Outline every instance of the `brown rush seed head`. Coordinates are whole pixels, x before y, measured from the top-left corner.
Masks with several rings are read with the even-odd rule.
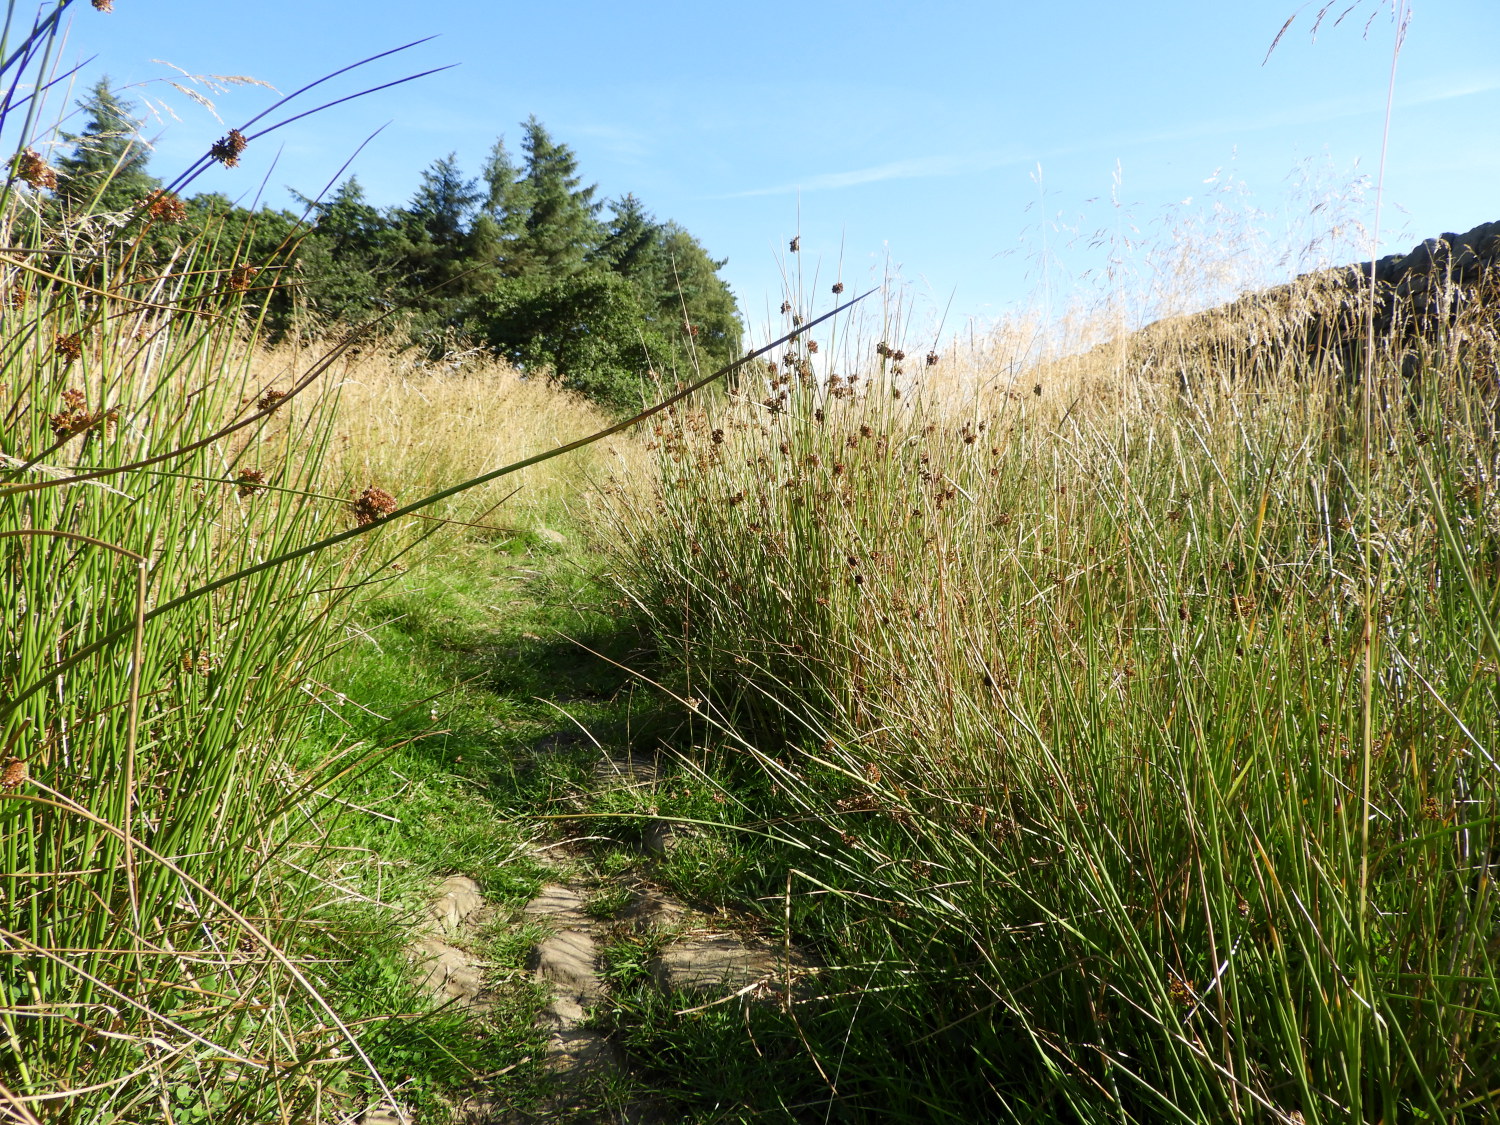
[[[186,220],[186,207],[182,200],[174,194],[160,189],[148,196],[143,202],[149,217],[155,221],[176,225]]]
[[[372,524],[394,512],[398,506],[397,501],[389,492],[373,486],[364,490],[357,499],[350,504],[350,510],[355,517],[357,523],[360,527]]]
[[[191,675],[208,676],[222,665],[222,658],[206,649],[185,651],[181,660],[181,665],[184,672]]]
[[[1195,1004],[1196,1000],[1191,982],[1173,976],[1169,983],[1169,991],[1174,1001],[1180,1006],[1189,1007]]]
[[[724,431],[719,428],[715,428],[711,434],[711,439],[714,445],[722,444],[725,438]]]
[[[7,793],[14,792],[27,780],[28,774],[27,760],[13,757],[9,759],[0,775],[0,790]]]
[[[54,348],[56,354],[67,362],[71,362],[81,358],[83,351],[83,342],[80,334],[60,334],[56,338]]]
[[[28,288],[20,284],[15,284],[8,289],[5,294],[5,303],[12,309],[23,309],[30,297]]]
[[[22,153],[18,162],[17,173],[18,177],[35,189],[54,190],[57,185],[57,177],[55,172],[40,155],[28,147]]]
[[[251,283],[260,271],[259,267],[247,265],[240,265],[234,267],[230,272],[226,281],[227,288],[232,292],[244,292],[249,288]]]
[[[234,167],[238,165],[240,156],[248,145],[248,141],[238,129],[231,129],[227,135],[214,143],[210,149],[209,154],[212,159],[221,163],[226,167]]]
[[[285,393],[272,388],[265,391],[255,404],[258,411],[265,411],[274,407],[286,397]]]
[[[105,13],[109,13],[113,11],[113,0],[91,0],[92,5],[95,10]]]
[[[783,315],[789,313],[792,307],[790,301],[784,300],[781,306],[780,311]]]
[[[876,354],[883,357],[890,356],[891,350],[886,342],[882,341],[875,346]]]
[[[1033,391],[1034,395],[1040,397],[1043,392],[1043,387],[1041,383],[1038,383],[1034,385]]]
[[[236,477],[237,494],[242,498],[248,498],[261,493],[265,491],[264,483],[265,479],[264,471],[253,469],[240,470]]]
[[[831,291],[835,295],[841,294],[845,289],[844,283],[840,282],[837,282],[833,284]]]
[[[925,361],[927,366],[934,366],[938,364],[940,357],[935,351],[930,351],[926,356]]]
[[[800,236],[794,236],[789,243],[789,251],[795,253],[800,251]]]

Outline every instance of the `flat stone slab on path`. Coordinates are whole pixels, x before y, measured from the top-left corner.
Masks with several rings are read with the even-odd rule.
[[[739,994],[753,1000],[765,1000],[786,992],[788,969],[783,957],[763,943],[748,941],[733,934],[721,933],[698,936],[686,936],[666,946],[652,963],[651,970],[658,987],[665,992],[687,992],[716,995],[721,998]],[[797,976],[794,964],[791,974],[794,982]]]

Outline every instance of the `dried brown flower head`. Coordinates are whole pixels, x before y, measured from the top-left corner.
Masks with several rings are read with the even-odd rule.
[[[925,361],[927,366],[933,366],[937,365],[940,359],[939,355],[934,351],[930,351],[926,356]]]
[[[792,308],[790,301],[784,300],[781,306],[780,311],[783,315],[789,313]]]
[[[260,271],[259,267],[247,265],[234,266],[230,271],[226,281],[227,288],[232,292],[244,292],[250,287],[251,283]]]
[[[789,243],[789,251],[795,253],[800,251],[800,236],[794,236]]]
[[[210,149],[209,154],[212,159],[221,163],[226,167],[235,167],[239,162],[239,158],[249,143],[242,133],[236,129],[231,129],[227,135],[214,143]]]
[[[18,177],[35,189],[54,190],[57,185],[57,177],[55,172],[40,155],[28,146],[20,156],[17,168]]]
[[[360,527],[372,524],[396,511],[398,507],[397,501],[390,493],[380,488],[372,486],[364,490],[356,500],[351,503],[350,509]]]
[[[286,393],[272,388],[266,390],[256,402],[257,411],[266,411],[272,409],[286,397]]]
[[[240,470],[236,477],[237,494],[242,498],[246,498],[256,495],[265,491],[264,483],[265,475],[263,471],[254,469]]]
[[[182,656],[181,665],[184,672],[201,676],[207,676],[218,669],[223,663],[222,658],[206,649],[189,650]]]
[[[7,793],[14,792],[28,779],[28,765],[25,759],[13,757],[9,759],[0,775],[0,790]]]
[[[118,411],[114,409],[88,411],[83,393],[74,389],[67,389],[62,394],[64,410],[50,416],[49,421],[55,437],[59,442],[88,431],[102,424],[107,432],[118,419]]]
[[[1197,1002],[1191,982],[1174,976],[1169,982],[1169,991],[1173,999],[1180,1007],[1191,1007]]]
[[[108,13],[113,12],[113,0],[91,0],[93,8],[99,12]]]
[[[1040,397],[1043,393],[1043,387],[1041,383],[1038,383],[1034,385],[1033,391],[1034,395]]]
[[[836,282],[832,286],[831,292],[836,295],[843,293],[845,289],[844,283],[840,282]]]
[[[186,208],[184,202],[175,194],[159,189],[144,200],[147,213],[152,220],[169,224],[180,224],[186,220]]]
[[[23,309],[30,297],[28,288],[20,284],[15,284],[8,289],[5,294],[5,303],[12,309]]]
[[[83,351],[83,341],[80,334],[63,334],[59,333],[56,338],[54,347],[55,353],[66,361],[70,363],[82,357]]]

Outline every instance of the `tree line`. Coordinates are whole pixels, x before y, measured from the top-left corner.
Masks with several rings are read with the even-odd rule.
[[[293,193],[301,210],[242,207],[218,192],[179,198],[151,174],[134,110],[101,80],[81,103],[83,123],[39,178],[21,168],[12,175],[46,188],[42,213],[59,230],[91,217],[122,216],[139,226],[133,243],[143,265],[181,262],[190,251],[195,269],[221,269],[246,289],[263,331],[271,337],[330,335],[388,312],[387,325],[432,355],[475,346],[489,349],[525,369],[541,371],[596,399],[622,408],[640,401],[646,380],[728,363],[740,353],[741,326],[735,298],[718,272],[723,266],[681,225],[657,220],[632,193],[604,201],[579,175],[576,156],[533,116],[522,125],[518,154],[497,139],[477,177],[466,176],[453,153],[428,166],[412,199],[398,207],[372,205],[356,177],[347,178],[323,199]]]

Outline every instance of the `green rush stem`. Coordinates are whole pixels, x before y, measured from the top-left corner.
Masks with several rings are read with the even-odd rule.
[[[862,301],[877,290],[871,289],[695,382],[632,417],[589,435],[444,489],[398,509],[380,519],[305,545],[199,586],[145,613],[140,622],[145,623],[221,588],[356,537],[474,487],[587,446],[625,430],[661,412],[760,357]],[[7,702],[6,712],[10,712],[56,677],[118,640],[133,628],[135,623],[119,627],[78,651]],[[8,494],[19,489],[0,490],[0,498]],[[332,361],[328,360],[319,365],[320,369]]]
[[[140,924],[139,892],[134,861],[132,823],[133,816],[136,752],[139,724],[141,667],[144,656],[143,643],[146,615],[147,573],[145,556],[118,545],[93,537],[77,533],[46,529],[23,529],[0,532],[0,539],[7,538],[44,536],[81,542],[115,552],[134,561],[136,568],[136,594],[132,625],[133,637],[128,701],[124,821],[123,843],[127,885],[130,895],[133,919],[138,929]]]

